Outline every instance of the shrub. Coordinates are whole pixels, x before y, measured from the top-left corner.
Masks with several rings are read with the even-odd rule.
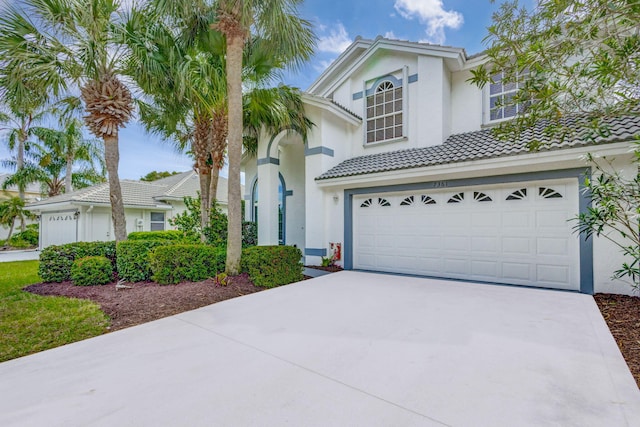
[[[116,263],[116,244],[114,240],[107,242],[76,242],[58,246],[53,245],[43,249],[40,255],[40,260],[38,272],[43,281],[48,282],[62,282],[71,278],[71,268],[75,259],[82,258],[89,256],[103,256],[110,260],[113,269]]]
[[[39,233],[37,229],[27,227],[24,232],[19,232],[15,234],[11,237],[10,242],[9,242],[11,246],[17,247],[20,245],[19,241],[28,246],[37,246],[39,242]]]
[[[256,222],[244,221],[242,224],[242,247],[244,248],[258,245],[258,231]]]
[[[291,246],[255,246],[242,250],[241,267],[242,272],[247,272],[255,285],[268,288],[279,286],[302,280],[303,276],[303,266],[301,262],[302,254],[299,249]]]
[[[120,278],[130,282],[135,282],[149,280],[152,274],[149,262],[149,252],[156,247],[174,244],[172,240],[161,240],[132,240],[122,241],[117,244],[117,271]]]
[[[183,281],[198,281],[213,277],[225,270],[226,250],[224,247],[219,248],[205,245],[193,244],[189,245],[184,244],[180,245],[160,246],[152,250],[149,254],[149,260],[154,280],[161,284],[174,284]]]
[[[13,235],[8,246],[9,246],[15,249],[21,249],[32,248],[34,245],[27,241],[20,239],[16,239]]]
[[[71,277],[75,285],[81,286],[102,285],[112,281],[113,273],[113,267],[111,261],[105,257],[101,256],[89,256],[87,257],[79,258],[74,261],[71,268]]]
[[[216,247],[225,246],[227,241],[227,236],[228,220],[227,215],[223,213],[215,202],[214,203],[210,212],[210,219],[209,226],[205,227],[203,233],[205,236],[206,243]]]
[[[157,231],[135,232],[129,233],[126,240],[164,240],[181,241],[185,239],[185,235],[182,231],[178,230],[167,230],[163,231]]]
[[[168,222],[184,233],[192,242],[196,243],[200,241],[200,237],[203,235],[207,244],[214,246],[225,246],[227,241],[227,228],[228,220],[227,215],[221,211],[216,201],[214,201],[210,212],[210,225],[202,231],[201,222],[200,198],[185,197],[184,202],[188,209],[172,218]],[[253,222],[243,222],[242,227],[242,247],[257,246],[257,225]],[[244,201],[242,201],[242,216],[244,219]]]

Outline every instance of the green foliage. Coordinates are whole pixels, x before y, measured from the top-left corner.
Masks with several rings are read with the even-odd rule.
[[[108,242],[79,242],[71,243],[59,246],[53,245],[43,249],[40,255],[40,260],[38,272],[44,282],[60,282],[70,280],[71,276],[71,268],[75,259],[82,258],[89,256],[103,256],[110,260],[114,267],[116,263],[116,241],[110,241]]]
[[[17,247],[19,242],[26,244],[28,246],[37,246],[39,242],[39,233],[37,229],[26,227],[25,231],[16,233],[11,239],[9,243],[12,247]]]
[[[150,182],[155,181],[164,178],[179,174],[181,172],[171,171],[173,172],[165,171],[159,172],[154,170],[150,172],[144,176],[139,179],[142,181]]]
[[[71,268],[71,278],[75,285],[80,286],[85,286],[102,285],[111,282],[113,278],[113,267],[111,261],[105,257],[101,256],[89,256],[87,257],[79,258],[74,261]]]
[[[535,124],[541,125],[545,142],[554,137],[561,139],[581,131],[586,125],[596,136],[606,131],[606,118],[629,114],[637,114],[640,106],[640,35],[637,30],[640,19],[640,2],[625,0],[541,0],[534,8],[518,0],[503,1],[488,29],[489,34],[485,40],[489,46],[486,51],[489,61],[472,71],[473,75],[470,81],[481,87],[493,83],[495,71],[503,71],[502,84],[515,84],[520,75],[526,74],[512,99],[504,99],[498,108],[526,103],[527,107],[518,113],[516,119],[501,123],[497,130],[499,136],[514,138]],[[577,127],[566,117],[583,116],[586,122]],[[539,146],[544,141],[534,141],[532,148]]]
[[[36,295],[22,290],[25,286],[42,281],[38,274],[38,260],[2,263],[2,278],[0,282],[0,338],[0,362],[9,360],[99,335],[105,332],[110,321],[95,302],[73,298]]]
[[[625,177],[606,159],[598,159],[590,155],[588,157],[594,169],[594,176],[585,178],[585,186],[591,198],[591,206],[584,212],[574,219],[577,223],[574,227],[575,231],[583,234],[588,238],[594,235],[603,237],[614,243],[619,248],[626,259],[621,268],[613,273],[613,279],[629,278],[634,289],[640,289],[640,236],[638,232],[638,218],[640,214],[640,173],[637,166],[640,162],[640,137],[636,137],[635,150],[636,175],[632,178]]]
[[[127,237],[128,240],[162,240],[183,241],[185,238],[185,233],[179,230],[166,230],[164,231],[157,231],[135,232],[129,233]]]
[[[187,209],[183,212],[169,219],[169,223],[180,231],[186,236],[193,239],[199,240],[202,231],[201,228],[200,211],[201,213],[200,204],[200,199],[187,196],[183,200]]]
[[[18,197],[13,197],[9,199],[0,201],[0,224],[9,228],[7,240],[10,243],[11,238],[16,221],[20,221],[32,218],[35,216],[25,209],[25,202]],[[3,183],[3,188],[6,187],[8,180]]]
[[[150,264],[153,275],[153,279],[160,284],[174,284],[183,281],[197,281],[204,280],[211,277],[215,277],[218,273],[224,271],[225,266],[226,252],[224,248],[218,248],[200,244],[198,245],[176,245],[156,247],[149,255]]]
[[[151,250],[159,246],[164,246],[177,243],[170,240],[128,240],[117,243],[117,269],[119,278],[131,282],[147,281],[151,279],[151,270],[148,256]]]
[[[187,210],[169,220],[170,224],[182,232],[184,236],[193,241],[199,241],[202,229],[200,219],[200,198],[185,197],[184,200]],[[227,241],[227,236],[228,218],[214,202],[210,215],[210,225],[204,229],[205,242],[213,246],[225,246]],[[243,247],[248,247],[257,245],[257,225],[253,222],[243,222],[242,227],[242,243]]]
[[[258,235],[257,222],[245,221],[242,224],[242,244],[243,248],[254,246],[258,245]]]
[[[218,247],[226,245],[227,239],[227,233],[228,221],[227,217],[219,208],[215,202],[214,203],[210,212],[210,225],[204,229],[205,240],[207,244]]]
[[[243,250],[241,261],[241,271],[248,273],[251,279],[255,285],[268,288],[284,285],[302,280],[303,278],[303,266],[301,262],[302,254],[300,249],[290,246],[255,246]]]
[[[328,267],[334,265],[334,261],[333,257],[321,257],[321,266],[326,267]]]
[[[228,282],[228,276],[225,272],[217,274],[214,278],[214,284],[218,286],[227,286]]]

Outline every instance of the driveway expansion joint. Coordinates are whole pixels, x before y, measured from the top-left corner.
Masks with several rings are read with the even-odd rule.
[[[382,402],[421,417],[445,427],[453,427],[453,425],[448,424],[424,414],[391,401],[341,381],[282,357],[259,348],[253,345],[225,335],[218,332],[182,318],[177,314],[175,319],[213,334],[224,339],[259,352],[263,354],[307,372],[365,395]]]

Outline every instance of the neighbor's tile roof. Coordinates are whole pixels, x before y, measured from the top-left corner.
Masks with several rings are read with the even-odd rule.
[[[490,129],[453,135],[440,145],[361,156],[345,160],[315,179],[320,180],[429,166],[508,156],[529,152],[528,145],[535,141],[544,141],[543,125],[540,125],[522,134],[518,141],[503,141],[496,139]],[[544,146],[540,151],[548,151],[597,144],[627,141],[640,133],[640,116],[627,116],[619,118],[605,120],[610,132],[609,136],[586,140],[584,132],[572,138],[568,138],[563,141],[556,140]],[[572,125],[579,125],[578,120],[571,120]]]
[[[180,200],[186,196],[196,197],[199,190],[199,182],[197,174],[193,171],[189,171],[151,182],[124,180],[120,180],[124,205],[129,206],[152,207],[162,203],[166,200]],[[102,204],[110,204],[108,182],[57,196],[28,205],[33,208],[61,202],[80,202]],[[224,177],[219,177],[218,194],[221,202],[226,203],[227,181]]]

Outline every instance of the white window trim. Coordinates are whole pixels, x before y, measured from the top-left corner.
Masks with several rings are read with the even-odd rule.
[[[482,91],[483,99],[483,106],[482,110],[483,118],[482,122],[484,127],[490,127],[505,122],[513,120],[518,117],[519,113],[512,117],[496,119],[492,120],[491,118],[490,97],[491,99],[490,88],[490,83],[485,85]],[[513,92],[516,93],[520,89],[518,88]],[[503,94],[505,92],[500,92]]]
[[[167,217],[165,212],[155,211],[154,212],[150,212],[150,223],[149,221],[150,226],[149,230],[152,231],[166,231],[167,229],[166,225]],[[157,214],[159,213],[163,215],[163,221],[153,221],[152,218],[152,214]],[[162,230],[152,230],[152,225],[155,224],[162,224]]]
[[[408,66],[404,66],[402,69],[398,69],[384,75],[386,76],[390,76],[400,71],[402,72],[402,112],[403,116],[402,129],[402,136],[373,142],[367,142],[367,84],[373,82],[377,81],[380,77],[363,81],[362,93],[363,107],[362,105],[363,116],[362,114],[363,120],[362,143],[364,148],[404,141],[408,140],[408,121],[408,88],[409,84],[408,80],[409,74]],[[377,84],[380,84],[385,80],[383,79]]]

